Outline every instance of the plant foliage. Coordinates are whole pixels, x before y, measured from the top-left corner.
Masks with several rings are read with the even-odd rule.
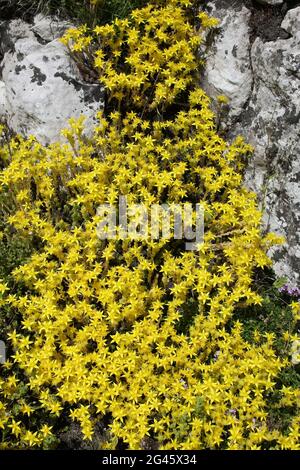
[[[253,284],[254,271],[271,265],[267,250],[280,240],[274,234],[261,235],[261,214],[257,208],[255,196],[243,187],[244,158],[253,150],[239,137],[231,145],[218,136],[209,98],[197,84],[198,52],[206,32],[217,23],[202,12],[194,22],[188,19],[192,2],[188,0],[157,1],[133,12],[128,18],[89,30],[86,26],[70,30],[63,39],[77,60],[86,63],[91,60],[107,90],[111,112],[105,117],[99,113],[99,123],[91,140],[85,137],[83,120],[71,120],[69,129],[62,131],[68,142],[44,147],[33,138],[14,138],[1,149],[4,170],[0,174],[1,190],[10,197],[10,210],[2,216],[15,232],[38,247],[30,258],[13,271],[14,280],[26,286],[26,291],[14,293],[2,282],[2,307],[8,306],[21,316],[20,325],[8,334],[14,352],[9,367],[21,369],[31,392],[46,414],[61,416],[66,413],[80,423],[85,440],[92,440],[95,424],[105,419],[109,424],[109,433],[103,447],[112,449],[122,442],[129,449],[140,449],[147,438],[154,440],[161,449],[299,449],[299,390],[291,385],[280,385],[279,376],[290,365],[289,348],[295,337],[291,334],[299,317],[299,303],[293,302],[290,329],[283,333],[287,351],[285,355],[278,354],[275,333],[258,331],[247,339],[242,321],[236,319],[235,313],[257,308],[264,300]],[[99,204],[117,204],[120,195],[127,195],[130,204],[201,203],[205,209],[205,240],[198,251],[186,252],[183,245],[172,240],[132,240],[119,236],[114,240],[99,240],[97,229]],[[6,382],[2,382],[1,425],[7,440],[13,435],[21,445],[42,446],[41,430],[15,429],[13,416],[7,412],[9,401]],[[269,398],[276,392],[278,410],[293,407],[284,431],[270,425]]]

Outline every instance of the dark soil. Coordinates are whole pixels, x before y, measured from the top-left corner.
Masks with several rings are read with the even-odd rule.
[[[96,425],[94,430],[95,432],[92,441],[84,441],[80,426],[79,424],[75,423],[69,423],[68,430],[64,431],[59,434],[60,443],[58,446],[58,450],[99,450],[104,439],[103,438],[104,433],[103,429],[101,425]]]
[[[252,14],[250,25],[252,29],[252,40],[259,36],[264,42],[269,41],[273,41],[279,39],[286,39],[290,37],[289,33],[288,33],[281,28],[281,24],[288,10],[300,6],[300,1],[292,0],[286,1],[281,5],[273,6],[267,5],[263,5],[254,0],[249,1],[245,0],[245,3],[253,4],[250,7]]]
[[[287,0],[280,5],[274,6],[261,4],[258,0],[210,0],[215,4],[217,8],[221,8],[223,9],[230,8],[241,9],[244,5],[250,10],[252,14],[250,22],[250,26],[252,30],[251,38],[254,42],[255,37],[260,37],[264,42],[276,40],[279,38],[286,39],[291,35],[281,28],[281,24],[287,11],[300,5],[300,0]],[[203,1],[203,7],[205,3]]]

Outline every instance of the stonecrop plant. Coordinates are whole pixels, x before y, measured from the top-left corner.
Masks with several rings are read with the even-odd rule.
[[[160,0],[134,11],[129,18],[90,30],[86,27],[69,30],[63,39],[78,62],[93,71],[106,86],[109,103],[106,116],[98,114],[99,123],[91,139],[84,135],[84,119],[70,121],[70,127],[62,132],[67,141],[44,147],[32,137],[25,139],[18,136],[3,144],[1,154],[3,169],[0,174],[2,192],[8,195],[11,204],[5,214],[7,224],[21,237],[35,242],[35,252],[13,272],[15,282],[27,287],[15,295],[3,283],[0,304],[18,312],[21,324],[7,335],[13,350],[11,360],[25,376],[29,391],[46,414],[69,417],[80,424],[84,440],[92,440],[96,423],[109,423],[100,448],[114,449],[122,443],[129,449],[142,449],[149,440],[161,449],[299,449],[300,391],[292,386],[278,388],[277,376],[290,364],[289,352],[281,355],[275,350],[275,334],[254,332],[252,341],[244,339],[242,323],[234,319],[235,310],[259,305],[262,299],[253,286],[253,271],[272,265],[266,251],[281,240],[273,234],[261,235],[261,215],[254,195],[243,187],[243,168],[252,148],[239,138],[230,144],[217,134],[209,98],[197,83],[197,69],[202,58],[199,52],[205,33],[217,23],[202,12],[195,21],[190,20],[192,0]],[[185,251],[183,241],[170,239],[124,239],[100,240],[97,234],[99,219],[97,208],[103,204],[117,205],[120,194],[128,197],[129,204],[168,204],[201,203],[206,211],[204,243],[196,251]],[[52,431],[43,427],[32,439],[12,419],[1,423],[7,437],[12,433],[19,438],[19,446],[41,446],[42,437]],[[269,400],[276,391],[278,409],[285,407],[294,410],[284,430],[270,425]],[[299,304],[294,301],[292,326],[284,333],[287,352],[296,337],[292,332],[300,317]],[[0,382],[4,408],[9,405],[8,391],[2,391]]]

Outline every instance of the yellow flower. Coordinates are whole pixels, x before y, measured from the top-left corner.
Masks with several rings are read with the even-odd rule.
[[[28,445],[32,447],[39,443],[39,439],[36,432],[26,431],[22,438],[24,442],[30,444]]]
[[[225,105],[229,103],[229,98],[224,95],[218,95],[217,98],[218,103],[222,104],[226,104]]]
[[[12,418],[11,424],[7,426],[11,428],[12,435],[13,433],[16,437],[20,436],[21,432],[21,421],[17,422],[13,419]]]
[[[52,431],[52,426],[49,426],[45,424],[46,425],[44,425],[40,428],[39,433],[42,437],[43,438],[47,438],[47,437],[52,435],[51,429]]]

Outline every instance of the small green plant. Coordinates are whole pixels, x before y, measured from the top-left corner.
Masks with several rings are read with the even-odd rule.
[[[135,8],[141,7],[147,3],[147,0],[0,0],[0,13],[5,17],[14,17],[16,16],[31,17],[41,12],[46,15],[53,14],[63,18],[71,18],[87,24],[101,24],[109,22],[116,18],[124,18]]]
[[[293,334],[295,327],[294,317],[290,305],[290,300],[280,292],[283,280],[277,279],[271,269],[256,270],[255,287],[262,300],[261,305],[256,305],[246,309],[244,305],[237,307],[233,322],[237,320],[241,322],[243,326],[243,334],[246,341],[253,342],[256,334],[260,334],[273,333],[276,338],[274,345],[279,355],[286,355],[289,350],[288,342],[283,338],[288,334]]]

